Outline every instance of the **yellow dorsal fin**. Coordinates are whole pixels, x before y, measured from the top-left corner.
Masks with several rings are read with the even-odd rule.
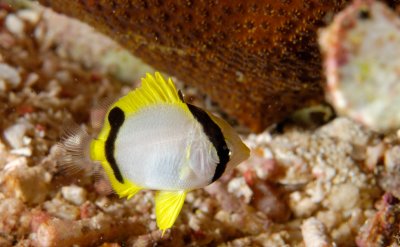
[[[172,227],[178,216],[182,208],[187,192],[188,191],[158,191],[155,198],[156,212],[156,219],[158,228],[164,232],[168,229]]]
[[[182,100],[171,78],[166,81],[159,72],[155,72],[154,76],[149,73],[147,73],[145,78],[142,78],[142,82],[141,86],[133,90],[126,95],[122,97],[109,108],[101,131],[97,138],[105,141],[108,135],[110,128],[110,126],[107,120],[109,111],[115,107],[119,107],[124,112],[126,117],[132,116],[139,111],[148,107],[156,105],[173,105],[182,109],[187,113],[188,117],[193,117],[187,105]]]
[[[165,80],[162,75],[157,71],[154,76],[148,73],[147,73],[145,78],[142,78],[142,86],[132,91],[125,96],[119,99],[112,107],[117,106],[121,108],[124,112],[128,116],[133,114],[144,108],[152,105],[161,104],[173,104],[183,108],[187,111],[189,111],[187,106],[180,98],[177,90],[171,78]]]

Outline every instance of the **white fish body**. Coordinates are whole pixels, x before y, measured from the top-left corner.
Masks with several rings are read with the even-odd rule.
[[[115,155],[117,163],[120,164],[121,173],[141,187],[158,190],[189,190],[204,187],[211,183],[219,159],[215,148],[204,133],[201,125],[180,108],[172,105],[153,107],[140,112],[130,119],[127,119],[125,124],[120,128],[116,142]]]

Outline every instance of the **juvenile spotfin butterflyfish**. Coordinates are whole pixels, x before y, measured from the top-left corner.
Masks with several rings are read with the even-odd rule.
[[[249,157],[249,150],[231,126],[221,118],[207,111],[193,105],[186,103],[171,79],[165,80],[160,73],[154,75],[148,74],[143,78],[141,86],[122,97],[109,107],[101,130],[97,137],[93,139],[82,130],[69,133],[61,144],[72,162],[76,162],[79,157],[87,162],[100,163],[115,193],[121,197],[132,198],[138,191],[146,189],[156,190],[155,199],[155,209],[157,225],[163,232],[167,229],[171,228],[180,212],[186,195],[189,191],[207,186],[221,177],[224,172],[230,170]]]

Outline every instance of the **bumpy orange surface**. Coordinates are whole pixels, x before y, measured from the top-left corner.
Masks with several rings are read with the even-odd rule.
[[[78,18],[91,24],[101,31],[106,33],[128,48],[136,55],[156,68],[176,76],[186,82],[195,85],[221,105],[224,110],[255,131],[259,131],[268,125],[285,117],[288,113],[313,101],[321,100],[323,96],[322,89],[323,76],[320,56],[316,40],[316,30],[323,25],[326,20],[350,1],[328,0],[242,0],[238,1],[220,0],[187,1],[165,0],[39,0],[44,4],[50,6],[56,10]]]

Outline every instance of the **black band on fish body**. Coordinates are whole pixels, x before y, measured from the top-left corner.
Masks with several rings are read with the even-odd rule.
[[[215,148],[216,148],[219,159],[219,163],[217,164],[215,172],[212,179],[211,183],[215,181],[221,177],[225,170],[230,158],[229,154],[230,152],[222,132],[220,128],[210,117],[205,111],[191,104],[187,104],[189,109],[198,122],[201,124],[205,133]]]
[[[120,183],[124,183],[123,177],[122,176],[115,159],[114,154],[115,147],[115,143],[117,136],[119,130],[125,120],[125,115],[123,111],[118,107],[114,107],[109,113],[108,116],[108,120],[110,124],[111,129],[109,133],[108,137],[105,143],[105,150],[106,158],[112,169],[115,177]]]

